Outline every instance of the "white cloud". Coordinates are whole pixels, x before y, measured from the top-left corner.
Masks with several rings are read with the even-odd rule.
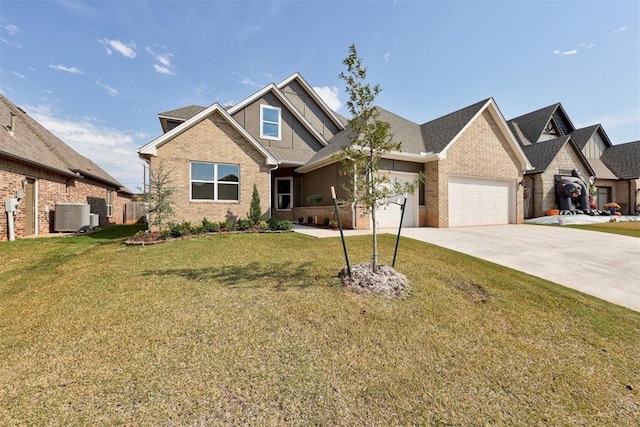
[[[626,26],[623,26],[613,31],[614,33],[621,32],[625,31],[627,29]]]
[[[153,67],[155,70],[157,72],[161,74],[170,75],[174,75],[175,73],[168,69],[168,68],[158,64],[154,64]]]
[[[102,87],[107,90],[108,94],[113,97],[118,95],[118,90],[100,82],[101,81],[97,81],[96,84]]]
[[[343,104],[339,99],[338,95],[339,89],[334,86],[332,87],[324,86],[322,87],[312,87],[315,91],[320,97],[332,110],[337,111],[341,108]]]
[[[14,36],[18,33],[20,32],[19,28],[16,26],[12,24],[7,24],[2,27],[6,32],[12,36]]]
[[[261,86],[257,83],[252,81],[250,78],[246,77],[244,79],[240,80],[240,83],[245,85],[252,86],[257,86],[255,87]]]
[[[63,71],[67,72],[71,74],[83,74],[83,71],[75,67],[69,67],[62,65],[57,64],[59,65],[49,65],[49,67],[56,70]]]
[[[157,54],[150,48],[146,46],[145,51],[155,59],[158,63],[153,65],[154,70],[160,74],[171,75],[176,75],[171,69],[173,54],[166,52],[161,54]]]
[[[26,76],[22,74],[15,71],[12,71],[12,75],[13,74],[18,77],[22,79],[26,79]]]
[[[141,187],[142,175],[142,169],[141,162],[136,153],[136,149],[149,141],[145,140],[138,140],[139,132],[122,130],[101,125],[98,120],[87,117],[76,119],[62,118],[57,115],[50,106],[45,104],[37,106],[25,106],[26,111],[37,121],[80,154],[90,159],[131,190],[136,191]]]
[[[383,56],[386,62],[388,62],[391,54],[391,51],[388,51],[383,53]]]
[[[107,38],[99,40],[99,42],[104,45],[108,55],[112,55],[114,50],[119,53],[125,57],[132,59],[136,58],[137,54],[135,50],[136,46],[134,42],[125,43],[120,41],[116,39],[112,40]]]
[[[4,38],[0,38],[0,40],[1,42],[15,48],[22,48],[22,46],[20,44],[12,42]]]
[[[578,49],[574,49],[572,50],[564,51],[556,50],[552,53],[555,55],[565,56],[574,55],[578,53]]]

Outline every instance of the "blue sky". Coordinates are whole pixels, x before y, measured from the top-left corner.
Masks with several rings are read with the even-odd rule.
[[[142,187],[143,168],[135,150],[161,134],[157,113],[193,104],[204,106],[236,103],[270,82],[277,83],[298,71],[333,107],[346,116],[344,84],[338,77],[350,44],[355,43],[368,71],[369,82],[381,84],[378,105],[420,124],[489,97],[494,97],[506,120],[560,101],[577,128],[600,122],[614,144],[640,140],[640,2],[634,1],[345,1],[280,1],[108,0],[0,0],[0,91],[81,154],[92,159],[134,192]]]

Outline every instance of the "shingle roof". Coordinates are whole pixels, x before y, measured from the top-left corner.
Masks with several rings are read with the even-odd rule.
[[[640,141],[636,141],[623,144],[614,145],[606,150],[600,159],[609,167],[609,169],[613,172],[621,179],[627,179],[640,178]]]
[[[576,145],[581,151],[589,140],[601,125],[597,124],[591,126],[575,130],[571,134],[572,138],[576,144]]]
[[[187,120],[192,117],[196,115],[208,107],[204,107],[196,105],[192,105],[184,107],[164,112],[158,114],[158,116],[163,117],[180,119]]]
[[[20,162],[26,163],[70,177],[78,177],[76,172],[95,180],[117,187],[123,191],[131,193],[122,184],[89,159],[79,154],[6,98],[0,94],[0,124],[4,125],[5,129],[0,129],[0,156],[8,157]],[[11,119],[11,113],[15,114],[15,122],[14,137],[8,131]]]
[[[267,151],[282,163],[285,164],[302,165],[309,161],[309,160],[317,153],[311,150],[301,150],[289,149],[273,147],[265,147]]]
[[[535,143],[543,132],[546,125],[556,110],[561,104],[559,103],[554,104],[512,119],[507,121],[513,133],[519,141],[522,146]]]
[[[563,146],[572,138],[568,135],[541,143],[526,145],[522,147],[525,154],[535,169],[527,172],[529,173],[539,173],[544,172]]]
[[[438,153],[442,151],[452,140],[487,103],[492,98],[488,98],[479,102],[436,119],[423,124],[420,127],[422,139],[424,144],[423,151]]]

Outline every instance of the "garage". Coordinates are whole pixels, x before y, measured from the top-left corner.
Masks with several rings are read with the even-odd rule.
[[[510,220],[510,192],[510,182],[467,177],[450,177],[448,184],[449,227],[480,225],[508,224]]]
[[[376,210],[376,218],[377,226],[381,228],[396,228],[400,225],[401,210],[401,206],[395,203],[391,203]],[[405,195],[407,198],[403,222],[403,227],[411,227],[418,226],[418,205],[417,190],[412,194]],[[388,177],[392,180],[396,180],[400,182],[412,182],[416,179],[416,174],[408,173],[391,172]],[[398,202],[399,197],[390,198],[390,201]],[[400,196],[400,203],[402,203],[402,199]]]

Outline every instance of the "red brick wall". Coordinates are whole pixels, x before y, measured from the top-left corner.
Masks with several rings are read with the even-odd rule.
[[[100,214],[100,225],[115,224],[123,224],[124,206],[129,199],[127,194],[118,194],[115,187],[111,187],[98,182],[85,179],[71,179],[58,174],[6,159],[0,157],[0,212],[0,241],[8,240],[8,230],[7,215],[4,208],[5,199],[16,195],[16,191],[24,189],[22,181],[28,178],[35,179],[36,193],[36,226],[38,235],[53,233],[54,227],[55,204],[60,203],[88,203],[91,207],[90,212]],[[16,214],[15,238],[25,237],[25,209],[22,201]],[[107,219],[105,199],[107,189],[112,190],[112,216]],[[44,211],[48,207],[49,213]]]

